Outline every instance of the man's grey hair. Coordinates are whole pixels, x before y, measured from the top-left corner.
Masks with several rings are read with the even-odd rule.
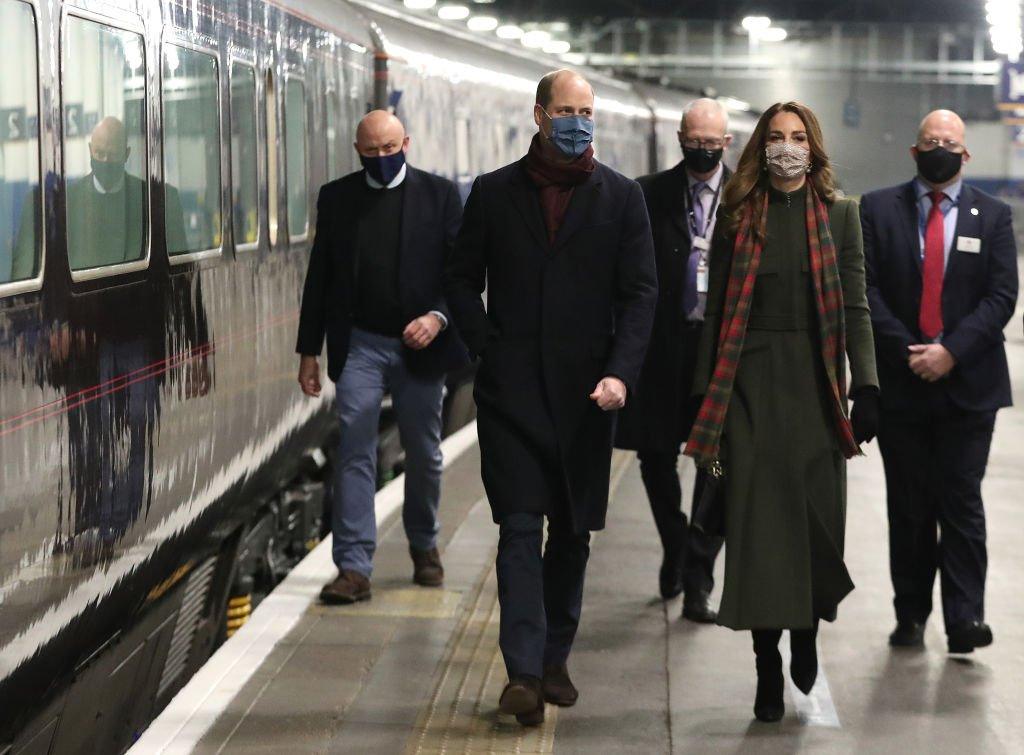
[[[710,98],[703,97],[692,100],[683,107],[680,126],[680,130],[685,132],[686,128],[686,119],[689,114],[696,110],[717,110],[725,120],[726,130],[728,129],[729,111],[720,101]]]

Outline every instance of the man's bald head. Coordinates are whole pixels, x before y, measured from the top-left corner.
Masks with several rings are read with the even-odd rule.
[[[90,152],[93,158],[101,162],[124,163],[127,159],[130,151],[127,145],[127,138],[125,126],[117,117],[107,116],[100,121],[93,130],[90,139]]]
[[[594,90],[588,81],[581,75],[569,69],[560,69],[546,74],[540,81],[537,88],[534,118],[545,144],[552,131],[551,120],[569,116],[581,116],[591,120],[594,116]]]
[[[713,131],[724,137],[728,128],[728,111],[719,101],[709,98],[698,98],[688,103],[683,109],[680,131],[681,138],[689,138],[685,136],[691,131]]]
[[[385,156],[408,150],[409,138],[401,121],[393,114],[384,110],[372,110],[360,122],[357,129],[355,147],[358,153],[367,157]]]
[[[950,138],[963,145],[965,137],[965,124],[958,114],[950,110],[938,109],[926,115],[920,124],[917,137],[918,142],[934,138],[945,139]]]

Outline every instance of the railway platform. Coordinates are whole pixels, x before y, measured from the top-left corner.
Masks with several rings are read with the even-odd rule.
[[[371,601],[351,607],[325,607],[315,600],[321,585],[334,574],[327,542],[318,547],[188,684],[138,742],[132,753],[710,753],[1018,753],[1024,751],[1024,717],[1020,713],[1024,657],[1024,605],[1020,600],[1023,563],[1021,494],[1024,476],[1018,449],[1024,438],[1024,407],[1000,413],[985,488],[991,550],[986,615],[995,632],[995,644],[970,656],[948,656],[940,619],[929,622],[924,651],[895,651],[886,644],[892,625],[882,464],[875,445],[849,465],[847,560],[858,589],[841,605],[838,622],[823,626],[819,640],[822,673],[809,697],[797,692],[787,678],[786,717],[778,724],[757,723],[752,715],[755,680],[749,634],[682,621],[680,600],[664,602],[656,597],[660,549],[634,456],[616,454],[608,528],[594,537],[581,628],[569,667],[582,695],[574,708],[548,706],[544,726],[527,730],[496,712],[505,673],[497,647],[498,609],[493,567],[497,538],[479,477],[479,454],[473,425],[446,441],[441,543],[447,575],[441,590],[415,587],[398,515],[401,480],[378,493],[381,540]],[[1024,350],[1019,313],[1010,327],[1009,351],[1017,396],[1024,396]],[[692,478],[692,464],[684,461],[684,487]]]

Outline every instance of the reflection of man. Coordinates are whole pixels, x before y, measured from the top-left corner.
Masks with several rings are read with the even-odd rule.
[[[651,339],[635,400],[620,415],[616,439],[617,447],[637,450],[642,477],[663,548],[664,555],[659,576],[660,592],[666,600],[685,591],[683,617],[702,623],[714,622],[717,614],[708,606],[715,557],[721,547],[721,539],[691,529],[681,507],[682,494],[678,471],[679,446],[688,437],[697,407],[688,399],[704,315],[708,252],[715,225],[715,214],[725,183],[732,173],[720,161],[730,141],[727,110],[717,101],[704,98],[689,103],[684,109],[679,138],[684,160],[669,170],[640,178],[651,220],[659,280],[659,298]]]
[[[481,357],[475,388],[483,481],[499,532],[497,575],[501,613],[499,642],[510,680],[498,703],[525,726],[543,723],[544,701],[571,706],[579,696],[568,675],[567,662],[580,619],[590,532],[605,527],[615,416],[636,383],[647,346],[657,296],[655,264],[649,222],[640,186],[593,159],[594,93],[587,80],[566,69],[545,76],[538,86],[533,115],[538,131],[525,158],[476,179],[466,207],[462,228],[446,269],[445,288],[454,323],[472,353]],[[548,540],[542,553],[545,516],[548,520]],[[482,297],[486,281],[488,295],[486,307]]]
[[[126,163],[130,155],[124,124],[112,115],[100,121],[93,131],[89,145],[91,173],[67,185],[67,230],[70,265],[73,270],[112,265],[140,259],[144,252],[144,214],[146,191],[144,180],[126,173]]]
[[[301,356],[298,382],[308,396],[320,395],[319,356],[326,336],[329,375],[336,383],[337,409],[341,430],[332,503],[333,556],[340,574],[320,592],[323,602],[342,604],[369,599],[377,533],[374,508],[379,415],[385,390],[391,393],[405,456],[405,495],[403,517],[417,585],[440,586],[444,573],[437,544],[442,458],[440,447],[441,419],[445,373],[466,364],[465,349],[448,325],[441,281],[444,261],[454,241],[462,213],[457,188],[452,182],[413,168],[404,161],[410,141],[399,118],[377,109],[359,122],[355,146],[364,169],[324,185],[319,194],[316,238],[311,254],[302,300],[297,349]]]
[[[920,647],[931,609],[934,579],[939,572],[945,629],[950,653],[964,653],[991,644],[994,635],[984,620],[984,592],[987,564],[985,515],[981,492],[997,411],[1011,404],[1011,386],[1002,332],[1014,311],[1018,290],[1017,255],[1009,206],[963,182],[963,167],[970,159],[963,120],[950,110],[938,110],[925,117],[912,150],[918,175],[908,183],[865,194],[861,206],[868,293],[875,336],[881,392],[881,419],[878,437],[886,474],[891,570],[897,626],[889,638],[892,646]]]

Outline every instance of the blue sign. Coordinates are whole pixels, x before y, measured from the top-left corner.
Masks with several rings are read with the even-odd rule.
[[[1024,108],[1024,61],[1012,62],[1004,59],[1000,74],[999,97],[999,108],[1006,110],[1018,108]]]
[[[845,101],[843,109],[843,119],[844,125],[850,128],[859,128],[861,121],[861,109],[858,101],[851,97]]]
[[[0,109],[0,141],[9,142],[22,141],[28,138],[28,130],[26,122],[26,111],[24,107],[18,107],[16,108],[6,108]]]

